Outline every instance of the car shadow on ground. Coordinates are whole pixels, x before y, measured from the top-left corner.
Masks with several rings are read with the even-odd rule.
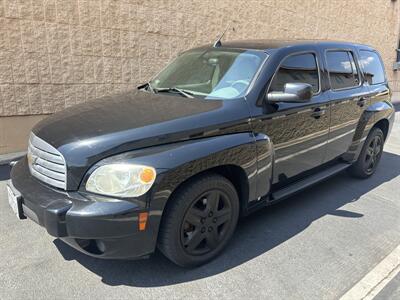
[[[217,274],[235,267],[263,254],[300,233],[315,221],[324,216],[331,215],[343,218],[362,218],[363,214],[342,209],[345,204],[356,201],[362,196],[380,185],[400,175],[400,156],[385,151],[382,157],[378,170],[373,176],[366,180],[354,179],[344,172],[318,185],[300,193],[278,204],[261,210],[251,215],[251,217],[241,219],[232,240],[222,254],[216,259],[206,265],[193,269],[184,269],[174,265],[157,252],[147,260],[127,261],[97,259],[84,255],[57,239],[53,242],[66,260],[75,260],[89,270],[100,276],[105,284],[114,286],[121,285],[144,287],[164,286],[196,280]]]

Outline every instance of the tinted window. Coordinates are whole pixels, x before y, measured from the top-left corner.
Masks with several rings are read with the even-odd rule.
[[[362,50],[361,52],[360,50],[360,63],[363,67],[364,75],[367,81],[371,84],[375,84],[382,83],[385,81],[384,70],[379,57],[376,52]]]
[[[354,61],[352,53],[347,51],[327,51],[326,56],[327,62],[329,75],[332,89],[340,89],[347,88],[359,85],[359,77]]]
[[[311,54],[302,54],[290,56],[284,60],[274,78],[271,84],[270,91],[283,91],[285,83],[307,83],[312,85],[314,93],[317,93],[319,90],[319,82],[318,69],[315,56]]]

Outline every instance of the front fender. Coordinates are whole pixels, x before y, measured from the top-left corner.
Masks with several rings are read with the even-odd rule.
[[[97,165],[119,162],[120,161],[153,166],[157,171],[157,179],[151,191],[149,198],[151,209],[162,211],[168,199],[172,193],[180,184],[193,176],[206,170],[225,165],[235,166],[241,168],[246,176],[248,181],[248,199],[255,199],[257,192],[257,150],[256,139],[252,133],[247,132],[220,136],[198,139],[152,147],[142,149],[117,155],[101,161]]]
[[[264,135],[245,132],[204,138],[140,149],[107,158],[97,163],[92,169],[104,164],[123,162],[127,162],[152,166],[157,170],[157,179],[150,192],[141,197],[141,201],[146,201],[149,212],[149,225],[154,232],[158,232],[161,219],[165,206],[173,192],[177,189],[180,184],[199,173],[219,166],[235,166],[242,170],[247,180],[247,194],[243,198],[250,202],[259,198],[269,192],[272,170],[272,148],[269,138]],[[156,234],[153,242],[156,243]],[[249,207],[248,202],[245,210]]]

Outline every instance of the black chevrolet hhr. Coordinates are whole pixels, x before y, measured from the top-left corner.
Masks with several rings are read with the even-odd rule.
[[[216,257],[224,248],[233,234],[239,217],[288,197],[305,188],[346,169],[356,177],[367,178],[375,172],[394,119],[394,110],[390,100],[391,94],[379,54],[369,46],[339,42],[307,41],[275,41],[257,40],[218,43],[189,50],[182,53],[149,82],[129,92],[76,106],[51,116],[34,127],[30,135],[27,155],[13,166],[8,187],[10,205],[20,219],[28,218],[46,228],[49,234],[62,240],[82,252],[95,257],[127,259],[147,257],[157,248],[172,261],[181,266],[200,265]]]

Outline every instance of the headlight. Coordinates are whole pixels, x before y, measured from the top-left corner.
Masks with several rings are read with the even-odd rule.
[[[154,168],[147,166],[121,163],[119,164],[112,164],[100,166],[90,176],[86,183],[86,190],[95,193],[105,195],[121,197],[135,197],[143,195],[150,189],[154,182],[156,177],[156,172]]]

